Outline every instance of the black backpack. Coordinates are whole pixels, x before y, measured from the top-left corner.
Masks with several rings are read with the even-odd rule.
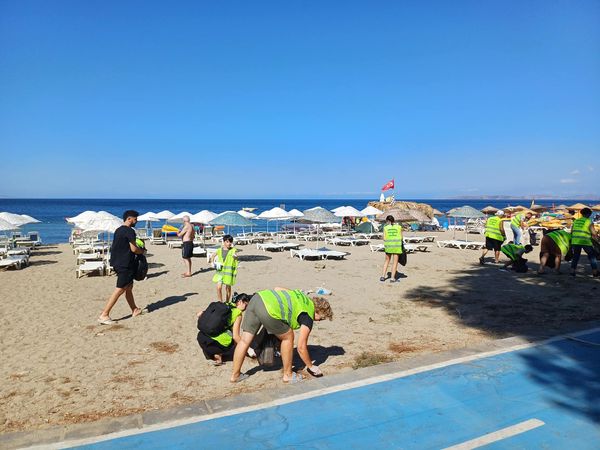
[[[227,304],[217,301],[210,303],[206,309],[198,319],[197,326],[198,329],[209,336],[216,336],[228,329],[228,323],[231,316],[231,307]]]
[[[138,281],[142,281],[146,278],[148,271],[148,264],[145,255],[141,254],[135,254],[135,272],[134,279]]]

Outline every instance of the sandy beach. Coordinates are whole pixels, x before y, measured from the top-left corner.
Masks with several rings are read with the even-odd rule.
[[[124,298],[119,301],[111,314],[118,324],[110,326],[97,325],[96,319],[114,287],[115,277],[92,276],[75,279],[75,258],[68,243],[35,249],[29,268],[0,272],[1,343],[2,361],[0,372],[0,432],[37,429],[52,425],[90,421],[109,416],[117,416],[265,389],[281,382],[279,369],[264,371],[248,358],[244,367],[253,376],[237,386],[229,383],[231,363],[215,368],[205,360],[196,341],[196,313],[214,299],[213,271],[209,270],[205,258],[194,258],[194,277],[182,279],[183,266],[178,249],[149,245],[150,278],[134,285],[137,305],[148,308],[148,313],[132,319]],[[420,352],[435,352],[472,345],[486,340],[534,332],[551,334],[571,325],[600,319],[599,280],[586,276],[575,278],[551,274],[540,277],[531,272],[521,275],[501,272],[496,265],[478,266],[480,252],[471,250],[441,249],[431,243],[429,252],[410,254],[400,284],[378,282],[384,254],[371,252],[368,246],[337,248],[351,252],[345,261],[302,261],[285,253],[260,252],[253,246],[240,246],[240,263],[236,291],[249,293],[274,286],[315,290],[322,285],[334,293],[328,297],[334,310],[334,321],[317,323],[309,341],[311,354],[326,375],[370,364],[401,359]],[[528,258],[537,269],[538,248]],[[436,233],[437,239],[449,238],[451,233]],[[590,271],[586,258],[582,259],[586,271]]]

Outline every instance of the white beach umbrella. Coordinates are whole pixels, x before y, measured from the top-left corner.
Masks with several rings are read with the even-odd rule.
[[[217,214],[211,211],[207,210],[203,210],[191,216],[190,217],[190,221],[194,223],[198,223],[206,225],[207,224],[213,219],[218,216],[217,215]]]
[[[259,214],[257,218],[269,221],[272,220],[276,220],[276,232],[278,229],[278,220],[286,220],[291,218],[290,214],[282,208],[276,207],[269,210],[263,212]],[[280,238],[277,236],[277,240]]]
[[[22,217],[28,222],[26,222],[27,224],[34,223],[39,223],[41,222],[37,219],[31,216],[25,214],[21,214],[21,218]]]
[[[340,206],[331,210],[333,213],[337,213],[340,210],[346,207],[344,206]]]
[[[17,230],[19,226],[9,222],[1,218],[0,219],[0,231],[12,231]]]
[[[119,227],[123,225],[122,221],[114,216],[112,217],[104,217],[100,215],[93,218],[86,222],[81,223],[80,227],[82,231],[87,233],[92,232],[98,232],[96,233],[104,232],[113,233]]]
[[[244,217],[248,219],[252,219],[257,218],[257,215],[253,213],[242,209],[242,210],[237,211],[237,213]]]
[[[351,206],[342,206],[344,207],[336,208],[334,215],[337,217],[364,217],[364,214],[362,212]]]
[[[18,227],[27,224],[25,223],[29,223],[28,220],[21,216],[22,215],[6,212],[0,212],[0,218]]]
[[[184,211],[174,215],[169,219],[168,220],[169,222],[178,223],[182,223],[183,221],[184,216],[189,216],[191,219],[192,214],[190,212]]]
[[[138,217],[138,221],[156,222],[161,220],[156,213],[150,211],[146,213],[139,216]]]
[[[172,218],[175,214],[168,210],[164,210],[156,214],[156,218],[157,217],[162,220],[168,220]]]
[[[375,216],[380,214],[384,212],[374,207],[369,205],[369,206],[360,211],[365,215],[363,216]]]
[[[296,227],[295,229],[296,221],[297,219],[305,216],[304,215],[301,211],[300,211],[297,209],[293,209],[289,211],[289,213],[294,223],[294,229],[293,227],[294,233],[295,234],[296,232]]]
[[[97,214],[95,211],[87,210],[75,216],[70,218],[66,218],[66,221],[70,223],[75,224],[78,222],[84,222],[95,216]]]

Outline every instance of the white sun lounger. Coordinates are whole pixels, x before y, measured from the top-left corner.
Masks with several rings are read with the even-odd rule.
[[[20,269],[29,265],[29,257],[26,255],[17,255],[15,256],[9,256],[6,258],[0,260],[0,268],[7,268],[14,267]]]
[[[407,244],[403,246],[407,253],[414,253],[415,251],[426,252],[428,251],[428,247],[427,245],[419,244]]]
[[[346,255],[347,256],[351,253],[332,250],[330,250],[326,248],[325,248],[316,249],[323,255],[323,258],[328,259],[344,259]]]
[[[77,256],[77,262],[78,266],[81,263],[89,261],[95,261],[102,260],[102,256],[98,253],[79,253]]]
[[[404,243],[420,243],[424,242],[424,238],[419,236],[404,236],[403,239]]]
[[[169,240],[167,243],[168,248],[172,249],[175,248],[182,248],[183,244],[184,243],[180,240]]]
[[[444,240],[437,242],[438,247],[443,248],[471,249],[478,250],[482,249],[486,244],[482,242],[472,242],[456,240]]]
[[[317,250],[304,248],[305,249],[298,250],[290,249],[290,255],[292,258],[297,257],[302,260],[314,258],[315,259],[320,259],[324,256]]]
[[[77,278],[79,278],[85,274],[96,272],[100,272],[103,276],[105,272],[105,265],[104,261],[87,261],[78,267],[77,272]]]
[[[298,249],[301,244],[297,243],[257,243],[257,249],[265,251],[269,250],[270,251],[281,251],[293,249]]]
[[[202,256],[206,256],[207,252],[203,247],[197,246],[199,247],[194,247],[192,251],[192,255],[201,257]]]
[[[370,244],[369,246],[372,252],[384,251],[384,244]]]
[[[365,245],[369,244],[369,239],[354,238],[340,237],[336,237],[326,240],[329,242],[334,245],[346,245],[348,246]]]

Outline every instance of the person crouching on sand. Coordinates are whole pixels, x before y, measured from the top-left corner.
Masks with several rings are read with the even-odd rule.
[[[228,303],[231,311],[228,320],[226,328],[223,332],[215,336],[210,336],[202,331],[198,331],[197,340],[207,360],[213,360],[215,366],[222,365],[224,357],[232,357],[236,345],[240,342],[241,338],[240,330],[241,328],[242,314],[246,309],[251,297],[243,293],[236,296],[234,303]],[[197,316],[200,317],[204,312],[199,312]]]
[[[312,330],[314,321],[320,321],[326,319],[332,320],[333,314],[330,304],[324,298],[316,297],[311,299],[299,290],[291,290],[283,288],[276,288],[272,290],[263,290],[258,292],[252,297],[243,317],[241,327],[242,331],[241,340],[236,347],[234,355],[232,373],[230,381],[233,383],[245,380],[250,375],[240,373],[248,348],[262,325],[267,333],[275,335],[280,341],[280,350],[283,367],[283,383],[296,383],[303,379],[302,374],[292,372],[292,363],[294,343],[294,330],[299,330],[298,353],[311,375],[318,377],[323,375],[319,367],[313,363],[308,350],[308,340]]]
[[[220,302],[231,300],[231,287],[236,284],[237,266],[238,266],[237,251],[233,246],[233,237],[230,235],[224,235],[223,240],[222,247],[218,249],[216,253],[212,256],[210,262],[215,267],[216,271],[212,281],[216,283],[217,295]],[[225,286],[225,296],[222,295],[222,286]]]

